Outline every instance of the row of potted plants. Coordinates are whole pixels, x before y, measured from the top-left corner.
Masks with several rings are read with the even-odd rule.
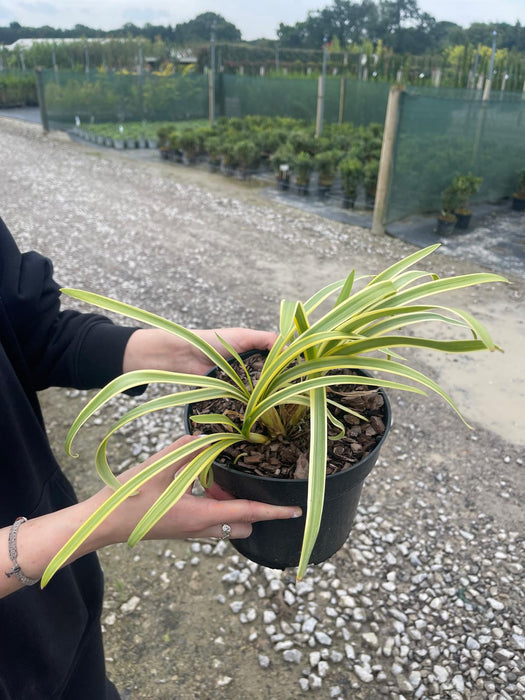
[[[368,202],[372,203],[375,195],[382,139],[382,125],[374,124],[364,127],[347,123],[327,125],[321,137],[316,138],[314,124],[295,119],[250,116],[243,118],[219,119],[215,126],[204,128],[182,128],[178,125],[163,125],[157,132],[161,157],[190,164],[200,161],[207,161],[211,170],[230,175],[237,173],[244,179],[256,174],[274,173],[278,187],[284,191],[291,191],[304,195],[309,194],[314,174],[317,180],[316,192],[322,196],[342,190],[344,207],[353,206],[360,189],[365,191]]]
[[[158,139],[157,132],[166,122],[149,122],[145,121],[117,123],[109,122],[96,123],[83,125],[77,119],[77,125],[69,131],[74,136],[101,146],[120,149],[129,148],[143,148],[158,149]],[[181,122],[181,128],[198,125],[205,124],[205,120]]]

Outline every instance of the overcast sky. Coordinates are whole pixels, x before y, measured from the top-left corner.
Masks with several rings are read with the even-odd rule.
[[[245,40],[260,38],[275,38],[279,23],[294,24],[305,19],[308,13],[330,5],[331,0],[294,0],[290,2],[275,0],[175,0],[169,2],[163,0],[81,0],[8,0],[0,3],[0,26],[5,26],[14,20],[25,26],[35,27],[47,24],[59,28],[72,28],[76,23],[106,30],[118,28],[128,21],[142,27],[145,23],[173,25],[193,19],[202,12],[211,11],[218,13],[237,26]],[[439,20],[450,20],[465,27],[474,22],[506,22],[512,25],[518,20],[525,25],[525,0],[418,0],[419,7]]]

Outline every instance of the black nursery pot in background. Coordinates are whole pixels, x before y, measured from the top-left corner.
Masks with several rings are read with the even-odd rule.
[[[241,471],[230,465],[216,461],[213,465],[214,481],[234,497],[264,502],[275,505],[300,505],[304,514],[299,518],[254,523],[250,537],[230,541],[237,551],[252,561],[269,568],[282,569],[299,565],[304,529],[306,512],[308,479],[277,479]],[[326,560],[340,549],[348,537],[357,509],[364,481],[374,466],[391,424],[391,407],[385,392],[380,389],[384,402],[384,417],[385,431],[375,448],[366,457],[356,464],[326,478],[325,499],[320,531],[309,562],[316,565]],[[191,434],[191,405],[186,407],[185,422],[187,432]]]
[[[518,196],[514,195],[513,197],[512,204],[512,209],[515,211],[525,212],[525,197]]]
[[[454,228],[462,230],[467,230],[470,224],[472,213],[460,213],[456,212],[457,221]]]

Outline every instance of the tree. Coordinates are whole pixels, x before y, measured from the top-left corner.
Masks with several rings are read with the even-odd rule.
[[[208,12],[199,15],[193,20],[175,26],[174,31],[174,39],[177,43],[208,42],[213,29],[217,41],[233,42],[237,42],[241,41],[241,32],[231,23],[226,21],[222,16],[212,12]]]

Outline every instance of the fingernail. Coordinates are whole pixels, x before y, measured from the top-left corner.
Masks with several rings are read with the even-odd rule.
[[[302,510],[296,510],[291,516],[291,518],[297,518],[301,517],[302,513]]]

